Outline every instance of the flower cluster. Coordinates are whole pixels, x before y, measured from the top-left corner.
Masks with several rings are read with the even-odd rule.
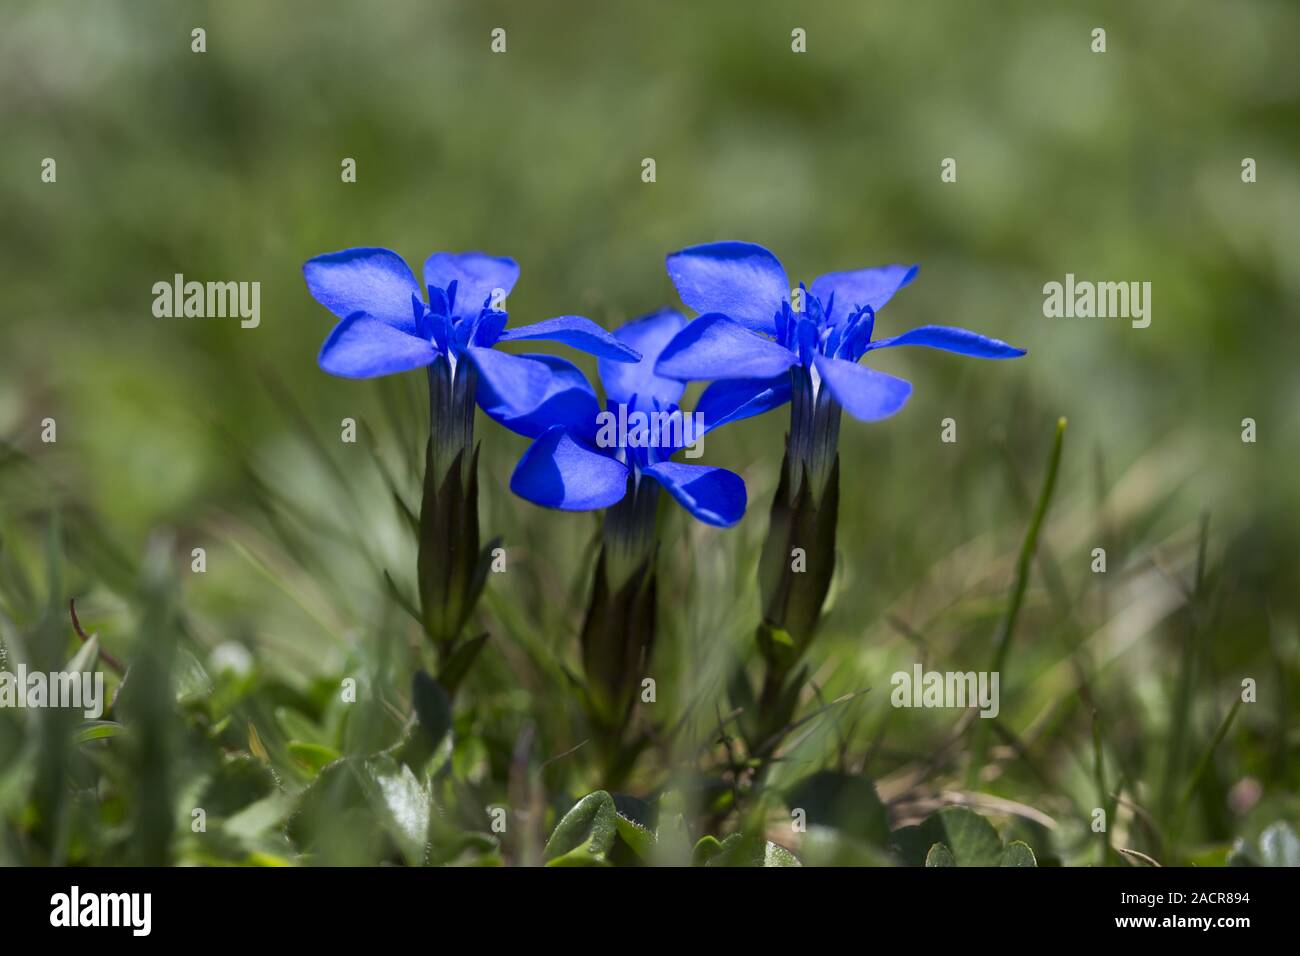
[[[838,491],[838,435],[841,409],[866,422],[898,413],[911,395],[911,383],[859,363],[872,350],[915,345],[989,359],[1017,358],[1025,351],[964,329],[929,324],[888,338],[875,339],[876,313],[916,277],[918,267],[897,265],[826,274],[793,289],[777,257],[754,243],[722,242],[690,247],[667,256],[667,272],[695,319],[668,308],[631,321],[611,334],[587,318],[567,315],[511,329],[505,303],[520,273],[514,260],[477,253],[431,255],[424,265],[424,291],[400,255],[382,248],[351,249],[312,258],[303,266],[308,288],[339,320],[320,351],[319,367],[341,377],[362,379],[427,367],[430,390],[430,430],[420,522],[419,578],[422,621],[439,652],[441,681],[453,689],[486,637],[460,638],[484,584],[486,557],[478,538],[474,409],[531,441],[509,480],[513,493],[540,506],[570,511],[604,510],[603,538],[581,636],[587,682],[583,696],[612,780],[625,771],[646,738],[627,740],[634,685],[654,642],[656,517],[660,488],[703,523],[729,528],[741,519],[748,503],[744,481],[724,468],[672,460],[710,430],[791,404],[784,468],[759,572],[765,608],[758,638],[769,667],[757,709],[769,719],[754,734],[770,742],[795,704],[801,682],[789,677],[815,628],[833,567]],[[574,363],[555,355],[516,355],[495,348],[501,343],[551,340],[596,356],[603,399]],[[709,381],[689,419],[680,404],[688,382]],[[791,575],[787,560],[792,544],[808,551],[809,574]],[[743,674],[736,692],[750,696]]]

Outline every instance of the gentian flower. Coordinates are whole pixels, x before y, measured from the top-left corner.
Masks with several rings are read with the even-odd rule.
[[[531,355],[534,360],[548,362],[555,376],[552,391],[536,413],[501,420],[514,430],[537,439],[517,464],[510,486],[517,495],[540,505],[565,510],[589,510],[613,507],[650,481],[667,490],[683,507],[702,522],[725,527],[735,524],[743,515],[747,498],[743,479],[726,469],[671,461],[672,456],[717,423],[700,422],[684,414],[678,404],[686,385],[682,382],[656,374],[654,362],[661,350],[688,324],[682,315],[674,310],[664,310],[630,322],[613,334],[625,347],[642,355],[640,363],[620,363],[601,357],[597,367],[606,398],[606,414],[602,416],[596,394],[581,372],[565,360]]]
[[[648,737],[631,733],[637,691],[649,665],[656,634],[656,514],[660,487],[700,521],[726,527],[739,521],[747,505],[743,479],[726,469],[672,461],[674,455],[699,441],[711,426],[701,415],[687,416],[678,406],[685,384],[656,374],[653,365],[663,347],[687,325],[679,312],[663,310],[628,323],[613,333],[620,342],[643,355],[639,364],[618,363],[602,357],[597,366],[607,403],[603,413],[593,388],[579,370],[562,359],[537,356],[534,360],[547,362],[554,373],[552,390],[535,412],[504,421],[510,428],[536,439],[519,461],[510,484],[517,495],[543,506],[574,511],[605,509],[601,546],[580,637],[584,684],[583,703],[604,769],[606,787],[615,787],[629,770]]]
[[[700,314],[662,350],[656,365],[657,375],[680,380],[713,380],[698,405],[712,421],[734,421],[760,414],[792,401],[791,454],[823,482],[835,452],[840,407],[859,420],[874,421],[893,415],[905,405],[913,388],[906,380],[857,364],[868,352],[887,347],[922,346],[991,360],[1023,356],[1026,351],[964,329],[929,324],[898,335],[873,341],[876,313],[916,276],[919,266],[894,265],[821,275],[807,288],[800,282],[798,309],[792,306],[789,279],[775,255],[757,244],[720,241],[688,248],[667,256],[667,270],[683,301]]]
[[[586,318],[565,316],[510,330],[504,304],[520,271],[514,260],[477,253],[436,253],[425,261],[421,285],[400,255],[383,248],[356,248],[318,256],[306,262],[302,270],[311,294],[340,319],[320,350],[318,363],[325,372],[347,378],[368,378],[427,367],[430,399],[430,429],[419,518],[417,572],[421,622],[438,655],[440,679],[451,692],[483,645],[486,635],[464,640],[460,638],[484,585],[495,541],[481,548],[477,510],[477,471],[473,432],[476,403],[492,418],[508,423],[535,413],[554,387],[553,372],[546,360],[533,360],[494,350],[499,342],[539,339],[559,341],[612,362],[636,362],[641,356]]]
[[[679,380],[712,380],[697,405],[710,422],[723,423],[758,415],[791,402],[791,422],[782,470],[758,567],[763,616],[756,637],[767,668],[757,693],[742,670],[728,684],[733,703],[745,713],[740,722],[751,753],[765,766],[791,726],[809,667],[799,663],[815,634],[833,574],[839,494],[838,434],[841,408],[862,421],[878,421],[901,410],[913,388],[906,380],[858,364],[872,350],[898,346],[920,346],[988,359],[1015,358],[1025,351],[964,329],[929,324],[892,337],[874,340],[876,313],[917,276],[917,266],[896,265],[826,274],[792,292],[786,273],[774,255],[759,245],[724,241],[688,248],[667,256],[667,270],[683,301],[700,314],[658,353],[656,375]]]
[[[341,319],[325,341],[317,361],[325,372],[347,378],[369,378],[433,365],[443,358],[453,379],[459,368],[469,364],[487,390],[479,403],[492,418],[508,417],[532,411],[550,387],[550,372],[544,365],[493,349],[500,342],[547,339],[557,341],[613,362],[636,362],[640,356],[587,318],[567,315],[508,330],[504,301],[518,280],[519,268],[513,259],[477,253],[436,253],[425,261],[423,273],[427,302],[410,268],[397,253],[381,248],[356,248],[317,256],[302,267],[311,294]]]

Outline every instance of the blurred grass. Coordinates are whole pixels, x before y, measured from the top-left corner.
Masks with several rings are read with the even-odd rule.
[[[0,210],[5,321],[0,336],[0,641],[12,657],[65,662],[77,648],[64,612],[70,595],[113,655],[145,663],[162,633],[205,670],[214,690],[177,738],[63,746],[70,728],[0,712],[0,809],[10,825],[0,862],[211,857],[189,828],[190,789],[248,767],[221,817],[306,784],[277,708],[317,726],[318,745],[355,755],[388,743],[408,711],[409,675],[422,656],[415,629],[388,597],[382,572],[413,594],[414,550],[391,494],[417,501],[423,381],[342,382],[319,373],[314,360],[331,318],[305,294],[299,268],[312,254],[355,245],[389,245],[417,264],[433,250],[482,248],[523,264],[511,321],[582,312],[609,327],[675,301],[661,257],[687,244],[731,237],[767,244],[797,278],[887,261],[920,261],[920,279],[880,315],[881,335],[933,321],[964,325],[1029,348],[1027,360],[994,366],[915,349],[874,363],[916,383],[909,408],[877,426],[844,425],[839,575],[813,661],[824,701],[871,687],[810,724],[773,779],[777,787],[837,759],[868,770],[899,821],[940,799],[965,800],[969,730],[949,712],[889,709],[888,675],[920,658],[930,667],[975,668],[990,658],[1056,418],[1070,418],[1069,444],[1003,680],[1003,715],[977,790],[1048,817],[1055,826],[1028,836],[1042,859],[1097,860],[1086,818],[1103,780],[1116,797],[1111,846],[1186,856],[1295,816],[1300,502],[1293,342],[1299,304],[1300,67],[1283,41],[1300,27],[1294,3],[927,4],[568,4],[334,3],[13,2],[0,9]],[[566,690],[596,520],[538,510],[508,494],[507,477],[525,442],[481,420],[484,532],[505,535],[510,572],[493,577],[479,618],[492,635],[458,711],[456,766],[467,828],[486,826],[478,808],[526,785],[518,760],[536,767],[546,800],[559,803],[596,783],[583,759],[581,713]],[[743,473],[752,514],[724,533],[664,513],[665,633],[654,659],[660,709],[688,730],[645,761],[645,790],[713,740],[731,663],[748,657],[757,608],[753,567],[780,458],[781,418],[764,417],[710,436],[707,459]],[[1153,324],[1042,318],[1040,287],[1064,276],[1153,282]],[[262,323],[153,318],[151,285],[178,272],[194,279],[260,280]],[[1246,678],[1260,683],[1196,781],[1185,829],[1172,835],[1178,794]],[[267,835],[287,812],[277,804],[222,858],[293,858],[295,848]],[[150,801],[174,802],[175,831],[135,840],[131,814],[163,812]],[[339,831],[319,858],[342,861],[384,852]],[[362,709],[346,718],[336,690],[344,675],[359,678]],[[363,424],[357,445],[336,441],[344,416]],[[491,55],[488,32],[505,26],[510,52]],[[208,573],[189,574],[190,548],[207,548]],[[958,183],[939,183],[939,161],[957,157]],[[1259,183],[1240,183],[1241,157],[1259,161]],[[789,53],[792,27],[808,30],[808,54]],[[1090,30],[1108,29],[1108,53],[1089,53]],[[338,181],[343,156],[358,160],[357,184]],[[207,54],[189,52],[192,27],[207,28]],[[957,418],[958,443],[939,442],[940,420]],[[1087,571],[1096,546],[1107,547],[1107,575]],[[58,444],[39,442],[44,417],[58,420]],[[1239,441],[1246,416],[1260,423],[1257,445]],[[58,184],[39,181],[45,156],[58,160]],[[222,668],[235,647],[247,651],[247,670]],[[639,180],[645,156],[657,159],[657,183]],[[250,725],[265,745],[266,762],[252,754]]]

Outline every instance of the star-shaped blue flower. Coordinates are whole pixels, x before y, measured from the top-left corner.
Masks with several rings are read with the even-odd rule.
[[[618,435],[618,429],[605,429],[611,419],[602,420],[596,393],[578,368],[562,359],[544,356],[528,356],[549,366],[554,374],[552,390],[535,412],[502,422],[516,431],[536,439],[517,464],[510,487],[519,496],[542,506],[575,511],[608,508],[623,500],[631,488],[646,477],[658,483],[699,521],[726,527],[740,521],[746,506],[746,488],[740,476],[721,468],[675,462],[670,458],[684,447],[683,413],[678,404],[685,387],[683,382],[656,374],[655,362],[663,348],[688,324],[677,311],[664,310],[625,324],[613,334],[624,347],[643,356],[639,363],[621,363],[602,356],[597,368],[611,418],[618,419],[620,404],[628,420],[637,412],[646,416],[647,427]],[[705,422],[705,430],[719,423]]]
[[[511,259],[478,253],[436,253],[428,258],[423,269],[427,303],[412,271],[399,255],[384,248],[355,248],[318,256],[304,263],[303,273],[312,296],[341,319],[325,341],[317,361],[325,372],[347,378],[368,378],[430,366],[441,356],[455,369],[466,361],[478,372],[477,402],[491,417],[504,422],[535,411],[553,388],[552,372],[545,360],[526,358],[494,350],[498,342],[544,339],[561,342],[614,363],[639,361],[640,355],[587,318],[563,316],[508,330],[506,312],[499,308],[518,280],[519,266]]]
[[[868,351],[895,346],[921,346],[989,359],[1015,358],[1026,351],[961,328],[927,325],[890,338],[872,341],[876,312],[917,275],[918,266],[894,265],[821,275],[807,289],[800,283],[801,309],[792,309],[789,279],[775,255],[757,244],[721,241],[688,248],[667,256],[667,270],[684,303],[700,313],[661,352],[655,367],[657,375],[678,380],[716,380],[702,394],[699,407],[714,424],[743,419],[778,407],[791,400],[791,369],[802,369],[812,380],[814,393],[825,387],[836,402],[856,418],[866,421],[882,420],[900,410],[911,394],[908,381],[857,364]]]

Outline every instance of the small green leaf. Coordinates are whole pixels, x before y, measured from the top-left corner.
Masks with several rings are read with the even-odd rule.
[[[925,867],[956,867],[957,863],[953,854],[944,843],[934,843],[927,854],[925,861]]]
[[[953,806],[939,810],[918,826],[902,828],[893,834],[893,843],[903,863],[912,866],[924,866],[930,848],[937,843],[941,843],[948,847],[958,866],[999,866],[1003,851],[1002,841],[995,828],[984,817],[966,808]]]
[[[548,865],[586,865],[604,862],[618,834],[617,812],[612,798],[606,791],[600,790],[587,795],[571,808],[560,821],[545,847],[544,858]]]
[[[769,628],[768,632],[768,636],[773,643],[782,647],[793,648],[794,642],[789,633],[785,629],[779,628]]]
[[[791,851],[775,843],[769,841],[766,843],[763,867],[798,867],[802,865]]]
[[[287,748],[291,756],[313,774],[320,772],[323,768],[341,757],[340,753],[332,748],[318,744],[294,740],[288,742]]]
[[[1003,867],[1036,867],[1037,863],[1034,853],[1027,843],[1023,841],[1016,840],[1009,843],[1004,850],[999,865]]]
[[[90,741],[111,738],[124,733],[125,729],[122,724],[112,721],[87,721],[76,733],[74,739],[76,744],[82,744]]]
[[[439,681],[452,694],[463,680],[488,639],[486,632],[458,644],[447,660],[440,668],[438,677]]]
[[[674,789],[663,793],[658,800],[654,831],[656,841],[654,862],[659,865],[676,866],[692,865],[693,850],[689,826],[686,819],[685,804],[680,793]]]
[[[418,865],[424,859],[432,801],[428,787],[419,780],[407,765],[399,763],[387,755],[381,755],[366,759],[358,769],[361,776],[360,782],[370,804],[389,834],[394,839],[408,865]]]
[[[181,704],[205,700],[211,693],[213,685],[204,667],[193,654],[180,647],[177,651],[171,674],[176,701]]]
[[[704,835],[696,844],[692,853],[691,865],[697,867],[706,866],[710,860],[722,852],[722,845],[716,838],[710,835]]]
[[[801,865],[797,858],[787,849],[760,837],[742,833],[735,833],[723,840],[719,847],[719,851],[707,859],[704,865],[710,867],[796,867]]]
[[[620,814],[616,814],[616,822],[618,833],[623,840],[642,861],[650,861],[655,848],[656,839],[654,834],[636,822]]]
[[[287,738],[307,743],[320,744],[327,744],[326,735],[317,725],[299,711],[286,706],[276,707],[274,712],[276,721]]]
[[[89,640],[82,644],[78,651],[65,667],[65,673],[79,673],[92,671],[97,660],[98,652],[98,635],[92,635]]]
[[[284,820],[293,809],[293,799],[290,795],[277,791],[249,805],[223,822],[222,827],[224,832],[241,840],[250,841],[254,840]]]
[[[1264,830],[1259,839],[1260,855],[1265,866],[1282,867],[1300,867],[1300,839],[1288,823],[1279,820]]]
[[[383,575],[389,594],[397,605],[418,623],[422,623],[422,618],[419,611],[414,602],[405,595],[387,570],[385,568]]]
[[[418,772],[423,773],[427,765],[437,752],[452,727],[451,705],[447,693],[441,685],[424,670],[415,672],[412,682],[412,704],[417,719],[402,741],[389,751],[395,758]]]

